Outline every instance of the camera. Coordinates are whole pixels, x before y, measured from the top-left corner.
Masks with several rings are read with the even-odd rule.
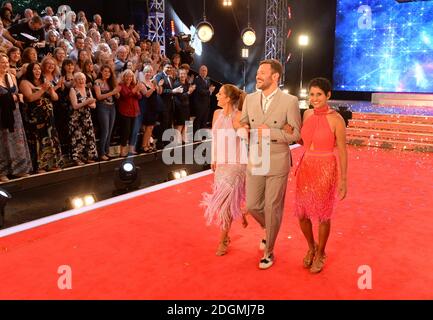
[[[173,45],[174,45],[176,37],[178,39],[179,43],[184,42],[189,43],[191,40],[191,36],[190,34],[186,34],[182,32],[170,38],[170,44]]]
[[[190,42],[191,40],[191,36],[190,34],[186,34],[182,32],[180,33],[179,33],[177,37],[178,37],[179,40],[186,42]]]

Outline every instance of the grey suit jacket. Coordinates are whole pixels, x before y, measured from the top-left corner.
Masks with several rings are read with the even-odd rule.
[[[241,122],[249,124],[251,130],[256,129],[261,125],[266,124],[270,129],[270,138],[268,142],[270,151],[270,166],[269,170],[265,175],[269,176],[289,174],[291,163],[291,157],[289,144],[300,140],[301,118],[298,100],[295,96],[283,93],[279,88],[265,114],[261,105],[261,93],[260,91],[247,95],[244,102],[242,111]],[[294,129],[293,134],[286,133],[283,129],[285,124],[290,124]],[[249,172],[254,167],[250,160],[248,166]],[[260,141],[257,145],[261,145]]]

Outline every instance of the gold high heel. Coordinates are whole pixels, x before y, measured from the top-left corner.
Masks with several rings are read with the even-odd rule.
[[[226,236],[223,241],[220,242],[218,247],[217,250],[216,255],[219,256],[225,255],[227,253],[227,249],[230,242],[230,238],[227,236]]]
[[[317,273],[321,272],[324,266],[327,257],[325,254],[321,256],[316,256],[311,266],[310,271],[312,273]]]
[[[304,257],[303,262],[304,268],[310,268],[312,264],[317,251],[318,246],[316,242],[313,250],[309,249],[307,252],[306,256]]]

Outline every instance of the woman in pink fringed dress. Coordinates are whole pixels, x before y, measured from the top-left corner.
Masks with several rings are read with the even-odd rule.
[[[342,117],[336,112],[329,108],[327,102],[331,95],[331,84],[326,78],[316,78],[309,83],[309,93],[310,103],[315,109],[305,110],[301,135],[304,146],[304,153],[300,161],[296,174],[295,214],[299,219],[302,231],[308,243],[309,249],[303,261],[304,267],[309,268],[311,273],[317,273],[321,271],[325,262],[325,248],[330,232],[330,222],[336,199],[336,192],[341,200],[345,198],[347,190],[347,160],[345,123]],[[319,244],[315,243],[312,227],[311,219],[319,220]],[[338,174],[337,161],[334,152],[335,146],[337,147],[340,167],[340,174]]]
[[[245,228],[247,224],[243,210],[243,206],[245,202],[245,194],[246,154],[241,151],[242,145],[240,139],[236,134],[236,130],[239,126],[239,121],[244,98],[246,94],[235,86],[227,84],[222,86],[217,95],[218,106],[222,108],[215,111],[212,124],[212,161],[211,166],[214,173],[214,181],[212,194],[204,193],[201,205],[205,208],[205,217],[208,225],[214,222],[221,227],[221,236],[216,255],[220,256],[225,254],[230,240],[228,234],[233,220],[238,219],[243,219],[243,224]],[[244,161],[241,160],[245,156]]]

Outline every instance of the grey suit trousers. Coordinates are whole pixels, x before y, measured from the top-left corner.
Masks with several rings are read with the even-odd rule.
[[[288,174],[282,175],[265,176],[253,175],[247,169],[246,182],[246,189],[247,209],[251,214],[264,229],[266,228],[266,244],[265,255],[269,255],[273,253],[274,246],[282,221],[285,197],[286,193]]]

